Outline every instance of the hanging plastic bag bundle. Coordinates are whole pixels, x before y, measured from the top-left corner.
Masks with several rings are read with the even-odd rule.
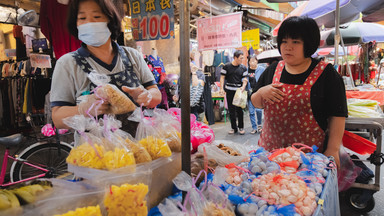
[[[151,156],[152,160],[162,157],[168,157],[172,155],[171,150],[165,140],[164,140],[158,136],[158,133],[152,121],[152,119],[144,117],[144,115],[141,107],[138,107],[132,114],[128,119],[132,121],[139,122],[136,133],[135,137],[138,141],[148,152]]]

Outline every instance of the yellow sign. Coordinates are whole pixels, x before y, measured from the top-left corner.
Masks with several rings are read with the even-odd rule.
[[[255,50],[259,49],[260,39],[259,33],[259,29],[254,29],[250,30],[242,32],[242,45],[247,47],[248,50],[252,45],[252,47]]]

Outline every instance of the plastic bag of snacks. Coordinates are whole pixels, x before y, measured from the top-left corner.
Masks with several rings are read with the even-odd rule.
[[[82,167],[110,170],[136,164],[135,163],[135,159],[133,154],[127,147],[124,140],[119,139],[111,132],[110,122],[115,121],[112,117],[106,117],[106,120],[102,121],[102,126],[97,122],[92,119],[79,115],[77,115],[63,120],[67,125],[76,130],[75,139],[75,146],[71,151],[66,160],[69,164]],[[91,132],[84,132],[87,130]]]
[[[90,128],[94,128],[96,123],[93,119],[88,118],[81,115],[75,115],[77,116],[70,117],[63,119],[64,123],[76,131],[74,137],[75,143],[75,147],[71,151],[69,155],[66,160],[68,164],[78,166],[99,169],[105,168],[103,161],[103,157],[105,152],[105,148],[102,145],[103,142],[100,137],[95,136],[91,133],[85,131]]]
[[[156,109],[155,108],[153,117],[152,117],[154,125],[155,126],[160,137],[166,141],[172,152],[181,152],[181,125],[179,121],[172,115],[167,112],[167,111],[160,109]]]
[[[298,168],[302,162],[302,160],[301,156],[303,152],[299,149],[294,147],[289,147],[285,148],[277,149],[275,151],[271,152],[271,155],[269,155],[268,159],[277,163],[278,163],[282,170],[283,170],[288,173],[295,173]]]
[[[200,145],[199,144],[198,151],[200,153],[204,153],[204,151],[206,152],[208,159],[212,159],[216,161],[220,166],[225,166],[226,164],[233,163],[237,164],[245,160],[250,157],[249,156],[248,151],[244,148],[242,144],[236,143],[229,141],[221,140],[217,140],[212,143],[213,144],[208,143],[204,143]]]
[[[267,200],[268,204],[287,205],[294,204],[296,207],[296,211],[303,215],[309,216],[314,212],[317,206],[316,199],[316,193],[308,188],[305,182],[300,178],[294,174],[282,173],[277,174],[269,173],[270,174],[263,175],[257,178],[252,181],[252,185],[254,193],[264,199]]]
[[[151,156],[153,161],[154,160],[161,157],[168,157],[172,155],[171,150],[165,140],[158,136],[158,132],[156,128],[153,123],[152,119],[144,117],[141,107],[137,108],[129,118],[129,120],[135,121],[139,122],[136,133],[135,137],[138,141],[148,152]]]
[[[116,86],[112,84],[108,84],[110,80],[110,78],[106,75],[95,72],[97,71],[93,71],[88,74],[89,79],[97,86],[95,90],[94,91],[96,95],[97,96],[104,99],[109,102],[109,103],[111,107],[111,113],[116,114],[122,114],[130,112],[135,110],[136,106],[128,96]]]
[[[150,155],[146,149],[140,143],[139,144],[135,138],[134,138],[128,133],[122,130],[119,129],[114,132],[114,133],[118,136],[125,141],[125,145],[133,152],[135,158],[136,164],[146,163],[152,161],[152,159]]]
[[[252,172],[251,173],[256,175],[257,176],[270,173],[276,173],[280,172],[280,167],[276,162],[269,160],[268,155],[270,155],[270,153],[265,150],[263,149],[265,148],[259,148],[259,149],[250,153],[250,160],[248,165],[248,169]]]
[[[108,216],[118,216],[122,215],[131,216],[146,216],[148,213],[148,196],[149,186],[151,182],[150,178],[151,172],[149,169],[140,169],[134,173],[117,175],[113,176],[105,176],[101,178],[99,182],[104,185],[104,192],[103,203],[106,210]]]
[[[191,177],[183,171],[173,180],[176,187],[183,191],[188,191],[183,205],[179,205],[182,209],[182,213],[188,213],[188,215],[224,216],[235,216],[234,212],[228,200],[222,190],[211,182],[208,182],[207,176],[204,171],[200,172],[198,176],[204,174],[205,176],[204,184],[202,185],[201,189],[198,189],[195,184],[197,179]],[[172,205],[168,207],[165,206],[159,207],[160,211],[163,215],[169,215],[162,210],[171,209]]]
[[[114,132],[121,126],[121,122],[115,119],[114,116],[108,115],[104,115],[104,119],[100,119],[98,130],[102,132],[104,144],[106,151],[103,159],[105,166],[107,170],[111,170],[136,164],[136,163],[133,151],[127,146],[125,141],[119,134]]]
[[[44,216],[99,216],[103,215],[102,199],[105,191],[97,189],[94,191],[87,190],[76,191],[78,192],[71,191],[71,193],[63,194],[56,194],[49,198],[35,203],[32,210],[25,211],[23,215],[28,216],[37,216],[35,215]]]

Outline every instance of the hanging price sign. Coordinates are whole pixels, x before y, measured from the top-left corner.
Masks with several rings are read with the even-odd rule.
[[[153,40],[162,39],[175,38],[174,28],[173,0],[133,0],[130,5],[131,11],[132,32],[133,38],[137,41]]]
[[[198,51],[206,50],[222,49],[231,48],[237,48],[242,46],[241,42],[242,20],[242,12],[233,13],[217,16],[206,18],[198,19],[196,20],[197,27]]]

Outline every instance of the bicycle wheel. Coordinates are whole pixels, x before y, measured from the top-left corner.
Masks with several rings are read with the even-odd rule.
[[[65,173],[67,173],[67,166],[66,159],[69,153],[72,148],[72,146],[64,142],[60,142],[60,156],[59,154],[58,147],[57,143],[45,141],[46,142],[39,142],[32,145],[27,148],[18,155],[18,157],[27,161],[32,164],[37,165],[41,167],[50,170],[46,177],[56,177]],[[38,169],[17,161],[14,161],[11,167],[10,174],[11,180],[12,182],[36,176],[45,172]]]

